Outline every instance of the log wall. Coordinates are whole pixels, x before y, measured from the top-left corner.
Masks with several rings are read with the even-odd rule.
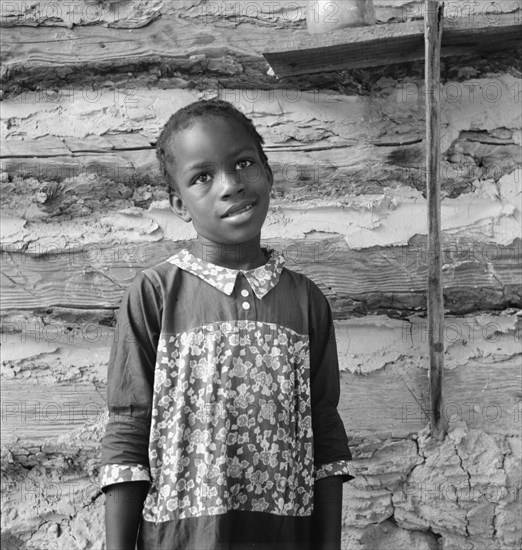
[[[310,276],[326,294],[334,311],[341,369],[341,409],[354,453],[357,477],[344,487],[343,549],[515,549],[521,545],[521,286],[522,249],[521,220],[522,137],[520,50],[449,57],[442,60],[443,249],[445,309],[444,413],[450,432],[441,444],[433,441],[425,429],[430,419],[425,281],[427,274],[423,62],[412,62],[282,79],[273,76],[261,54],[266,45],[283,45],[306,36],[305,2],[159,1],[74,1],[68,2],[5,2],[1,4],[2,79],[1,128],[2,439],[2,545],[8,549],[103,549],[103,497],[98,488],[99,442],[103,433],[107,361],[119,303],[127,285],[141,271],[186,246],[195,235],[192,228],[172,215],[155,160],[154,146],[161,127],[176,109],[202,97],[226,98],[252,117],[264,139],[276,182],[262,239],[285,253],[289,266]],[[521,1],[446,3],[446,17],[522,18]],[[379,24],[422,19],[423,1],[375,0]]]

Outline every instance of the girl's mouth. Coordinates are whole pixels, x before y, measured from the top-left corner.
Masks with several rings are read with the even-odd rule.
[[[249,204],[240,205],[232,207],[229,210],[223,217],[224,218],[232,218],[243,214],[249,211],[253,208],[254,204],[255,203],[247,203]]]

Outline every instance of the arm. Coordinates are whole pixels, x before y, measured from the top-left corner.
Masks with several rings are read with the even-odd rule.
[[[106,490],[105,513],[106,535],[106,550],[134,550],[144,502],[149,486],[148,482],[140,481],[135,482],[127,482],[109,486]]]
[[[109,361],[107,399],[109,418],[102,444],[101,484],[106,496],[106,508],[105,515],[107,548],[111,550],[134,550],[144,502],[150,482],[148,447],[150,428],[153,377],[160,326],[161,298],[147,277],[139,275],[125,294],[120,308],[117,327]]]
[[[314,461],[315,465],[314,508],[312,519],[312,547],[321,550],[339,550],[341,542],[342,508],[342,484],[351,478],[351,456],[343,423],[337,409],[340,397],[340,386],[339,369],[333,321],[330,307],[326,299],[314,284],[311,289],[310,332],[310,353],[312,412],[312,422],[314,438]]]
[[[314,491],[314,510],[312,518],[312,536],[313,548],[319,550],[340,550],[341,546],[342,504],[342,489],[343,479],[339,476],[329,476],[315,482]]]

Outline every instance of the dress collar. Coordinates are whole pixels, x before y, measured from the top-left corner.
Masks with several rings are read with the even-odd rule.
[[[237,278],[240,272],[244,275],[258,299],[261,299],[277,285],[285,262],[284,257],[279,253],[272,249],[268,249],[268,258],[267,263],[257,268],[249,270],[238,270],[222,267],[205,261],[195,256],[185,249],[169,258],[167,261],[188,272],[198,277],[227,295],[231,295],[234,289]]]

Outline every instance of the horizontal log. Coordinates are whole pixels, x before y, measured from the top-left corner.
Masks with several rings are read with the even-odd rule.
[[[59,385],[35,385],[26,381],[6,381],[1,390],[2,402],[2,424],[4,436],[9,439],[18,438],[26,438],[32,441],[58,437],[66,432],[100,421],[106,410],[105,396],[93,384],[77,384],[69,386]]]
[[[46,158],[69,156],[91,153],[109,153],[114,150],[125,151],[130,151],[152,149],[152,145],[146,137],[139,133],[125,133],[121,134],[104,135],[79,139],[69,137],[59,138],[55,136],[48,136],[44,138],[6,141],[0,154],[0,159],[11,158],[33,158],[37,157]]]
[[[350,194],[356,195],[382,191],[382,180],[391,188],[400,184],[418,187],[423,176],[421,163],[422,141],[415,139],[411,143],[382,146],[369,144],[343,146],[265,147],[275,178],[274,192],[277,196],[297,201],[309,198],[313,190],[317,189],[316,197]],[[137,186],[149,185],[166,188],[165,183],[159,172],[155,151],[150,146],[145,149],[103,150],[99,147],[96,153],[83,154],[79,152],[69,153],[40,142],[45,140],[24,140],[18,150],[16,142],[9,142],[0,165],[1,170],[11,177],[33,178],[42,183],[53,181],[61,182],[71,178],[99,176],[103,181],[98,182],[99,198],[110,194],[109,184],[114,182],[133,189]],[[66,202],[76,182],[70,181],[60,188],[60,194],[52,196],[57,213],[61,212],[60,201]],[[444,181],[444,188],[451,194],[459,194],[463,186],[455,193],[455,177],[447,177]],[[10,185],[10,181],[3,181],[2,190],[22,191],[18,185]],[[507,173],[507,167],[512,168],[515,163],[511,158],[504,172],[500,166],[496,176]],[[448,165],[447,173],[453,175],[454,169]],[[470,174],[477,171],[468,167],[464,170]],[[470,178],[464,180],[469,186]]]
[[[209,25],[219,25],[225,21],[233,22],[237,25],[254,21],[265,27],[273,27],[304,28],[308,8],[308,0],[298,0],[291,3],[282,3],[277,0],[268,0],[264,2],[244,4],[231,0],[216,2],[209,0],[191,0],[163,2],[128,2],[124,0],[109,0],[101,3],[91,0],[78,0],[60,3],[52,0],[43,0],[35,4],[27,4],[22,1],[13,1],[5,4],[0,14],[0,26],[43,26],[58,27],[89,26],[98,25],[113,28],[124,28],[131,29],[145,26],[158,17],[169,14],[185,19],[204,21]],[[425,0],[374,0],[376,19],[380,22],[392,21],[398,22],[424,18]],[[519,6],[516,0],[499,4],[492,3],[488,0],[476,0],[463,5],[452,3],[448,5],[445,14],[445,18],[472,17],[492,18],[500,13],[516,13]],[[327,8],[323,16],[332,18],[336,15],[331,8]]]
[[[11,381],[31,379],[43,384],[93,384],[97,387],[104,383],[110,346],[120,337],[115,325],[116,316],[114,310],[68,310],[63,307],[33,313],[4,312],[1,319],[2,345],[2,378]],[[411,316],[400,319],[381,314],[335,321],[337,345],[341,371],[365,375],[383,369],[407,356],[417,367],[427,363],[427,344],[428,329],[425,316]],[[493,363],[506,360],[518,354],[522,321],[512,309],[497,313],[481,313],[464,317],[447,316],[443,327],[447,369],[452,370],[480,357],[484,363]]]
[[[12,311],[5,311],[0,315],[0,319],[2,330],[0,331],[3,335],[8,334],[26,332],[28,326],[41,326],[41,330],[44,330],[45,325],[58,323],[63,327],[66,332],[90,323],[107,327],[114,326],[115,322],[114,314],[115,310],[111,308],[101,309],[85,309],[63,308],[58,307],[42,311],[34,312],[10,310]],[[19,341],[25,343],[25,341],[21,340]]]
[[[385,368],[364,376],[343,372],[341,376],[341,398],[339,410],[348,431],[352,437],[406,437],[423,429],[430,419],[427,365],[421,368],[406,356],[393,361]],[[8,448],[16,439],[25,446],[38,445],[47,440],[51,441],[76,429],[85,428],[103,423],[106,415],[105,388],[96,389],[89,384],[59,385],[36,384],[27,380],[4,380],[2,390],[2,431]],[[522,381],[517,358],[485,364],[473,360],[445,373],[443,414],[450,424],[464,421],[472,428],[500,434],[517,436],[520,429],[520,385]],[[88,439],[85,446],[96,446],[99,442]]]
[[[110,186],[101,177],[78,177],[62,184],[51,182],[41,185],[35,180],[14,180],[4,184],[5,194],[5,213],[2,217],[2,251],[41,255],[54,252],[64,252],[71,255],[94,249],[112,247],[119,247],[122,254],[136,253],[136,248],[144,244],[164,240],[176,242],[193,239],[196,235],[191,224],[184,223],[172,213],[164,189],[147,185],[134,189],[120,184]],[[309,200],[297,202],[274,196],[263,231],[264,238],[278,240],[283,235],[290,240],[334,238],[343,238],[351,249],[393,246],[403,246],[416,236],[426,234],[425,210],[426,202],[421,193],[403,186],[377,194],[319,200],[311,190]],[[512,244],[520,230],[516,215],[520,172],[515,171],[497,181],[474,182],[474,192],[455,198],[445,198],[442,202],[442,216],[445,238],[457,255],[469,245],[485,249],[484,256],[489,257],[491,246]]]
[[[298,36],[286,43],[274,42],[263,54],[276,75],[280,78],[312,73],[369,67],[424,59],[424,23],[415,21],[404,23],[379,25],[334,31],[321,35],[308,36],[304,38]],[[443,57],[521,48],[519,36],[522,30],[522,24],[516,14],[499,14],[492,20],[469,17],[446,20],[442,37],[441,57]]]
[[[5,252],[2,264],[2,310],[43,310],[55,307],[89,309],[117,308],[126,288],[137,274],[146,267],[155,265],[190,243],[186,241],[172,242],[159,241],[151,243],[131,244],[126,243],[105,247],[70,249],[54,252],[40,249],[40,254]],[[320,286],[331,301],[337,318],[379,312],[397,313],[425,309],[425,293],[428,257],[424,239],[418,238],[407,246],[389,247],[376,247],[360,250],[350,249],[343,238],[295,240],[272,239],[264,243],[284,252],[289,268],[305,273]],[[521,297],[519,275],[522,261],[521,240],[516,240],[511,246],[501,246],[493,243],[447,240],[443,246],[444,274],[443,280],[447,311],[456,313],[521,306]]]
[[[76,26],[102,25],[110,27],[131,29],[145,26],[161,15],[162,3],[158,2],[124,2],[117,0],[110,0],[106,2],[94,2],[87,0],[75,0],[71,2],[55,2],[48,0],[43,0],[35,4],[27,4],[22,1],[14,1],[3,4],[0,14],[0,23],[1,27],[24,26],[44,26],[72,28]]]
[[[186,20],[169,14],[165,14],[145,27],[131,29],[109,28],[96,26],[65,28],[59,30],[51,27],[7,27],[2,30],[2,62],[5,69],[0,80],[7,94],[20,86],[25,89],[36,89],[29,82],[29,78],[40,77],[39,89],[50,88],[66,76],[69,82],[76,80],[80,77],[83,82],[87,74],[105,74],[104,80],[110,80],[130,72],[146,72],[153,69],[157,77],[159,71],[167,76],[182,76],[201,80],[221,77],[238,83],[258,81],[267,84],[276,81],[266,75],[267,65],[261,54],[268,33],[276,40],[282,33],[288,40],[292,32],[286,29],[274,30],[250,23],[245,24],[245,32],[237,33],[233,23],[210,27],[203,22]]]
[[[131,206],[142,206],[165,197],[145,189],[146,200],[136,190],[150,185],[159,191],[165,185],[159,173],[154,147],[161,128],[173,111],[199,98],[197,93],[179,89],[172,91],[131,88],[118,90],[71,87],[60,90],[52,101],[46,101],[46,95],[19,96],[3,103],[2,122],[6,138],[0,151],[1,187],[5,208],[13,212],[34,213],[56,217],[62,215],[77,216]],[[313,92],[270,90],[223,90],[217,94],[250,114],[266,142],[266,151],[275,176],[274,196],[289,201],[376,194],[402,185],[424,191],[424,116],[422,107],[423,83],[417,80],[406,83],[385,77],[381,92],[371,98],[320,91]],[[441,91],[445,116],[451,123],[442,127],[442,190],[450,198],[474,190],[475,181],[493,179],[497,182],[522,164],[517,128],[519,80],[507,75],[493,79],[488,78],[446,83]]]
[[[158,198],[166,198],[166,186],[160,174],[154,150],[150,146],[144,149],[104,149],[102,144],[98,144],[98,151],[88,153],[64,151],[65,145],[55,147],[52,143],[55,139],[45,139],[7,143],[0,166],[11,178],[34,178],[38,184],[37,188],[50,182],[65,182],[60,186],[55,186],[50,199],[42,195],[36,202],[40,211],[54,215],[70,214],[79,215],[86,211],[106,209],[115,205],[103,200],[125,197],[131,199],[137,186],[152,186],[156,188]],[[268,145],[265,149],[275,176],[274,196],[296,202],[312,198],[326,198],[381,193],[384,186],[391,189],[400,186],[423,189],[424,169],[422,157],[423,141],[392,145],[390,140],[387,145],[362,143],[358,145],[322,147],[318,146],[282,148]],[[474,178],[498,180],[522,165],[522,151],[515,143],[497,144],[478,143],[460,139],[455,141],[443,159],[442,191],[452,198],[472,190]],[[25,210],[24,204],[16,201],[17,195],[29,193],[30,189],[28,182],[3,180],[0,188],[15,209]],[[98,178],[87,186],[79,185],[75,178]],[[154,195],[150,194],[145,203],[139,198],[127,205],[151,204]],[[80,205],[73,197],[83,198]]]
[[[218,5],[217,14],[206,13],[205,4],[197,4],[188,16],[178,14],[175,9],[167,9],[158,18],[155,5],[148,16],[142,9],[133,28],[125,28],[126,23],[110,26],[101,15],[99,24],[77,25],[71,19],[67,23],[57,17],[55,22],[59,27],[25,25],[22,18],[21,26],[6,26],[1,37],[3,72],[0,79],[4,93],[8,95],[25,90],[43,90],[61,87],[65,81],[71,83],[88,81],[95,83],[127,81],[142,82],[149,87],[157,82],[182,81],[187,86],[202,88],[219,85],[230,87],[238,86],[270,88],[288,85],[267,74],[269,66],[260,52],[270,43],[277,52],[292,44],[305,43],[311,39],[304,27],[304,12],[295,21],[295,15],[276,17],[268,16],[268,24],[254,16],[239,15],[240,24],[235,20],[235,10],[241,10],[241,3],[233,3],[231,13],[220,13],[221,7],[227,3],[208,3],[214,11]],[[480,54],[492,50],[494,45],[511,46],[512,37],[510,33],[499,40],[488,37]],[[450,55],[474,52],[476,48],[459,39],[448,51]],[[517,11],[513,13],[495,15],[491,27],[501,28],[504,20],[517,20]],[[363,31],[386,37],[387,24]],[[279,13],[294,12],[301,7],[283,4],[276,7]],[[404,63],[404,58],[382,55],[382,63]],[[366,86],[369,78],[367,74],[354,77],[357,84]],[[332,77],[334,85],[346,85],[349,80]],[[315,79],[301,79],[301,85],[309,88]],[[391,24],[393,28],[403,25],[417,25],[413,22]],[[483,24],[484,18],[482,13],[478,25]],[[142,19],[148,20],[146,26],[141,26]],[[324,86],[324,79],[314,86]],[[507,11],[514,11],[511,5]]]
[[[430,422],[429,388],[427,371],[399,360],[391,367],[364,377],[343,373],[341,377],[342,392],[339,408],[349,434],[362,436],[381,436],[386,433],[395,438],[404,437],[422,430]],[[482,429],[487,432],[515,436],[520,433],[521,414],[520,387],[522,380],[518,360],[514,359],[497,365],[478,363],[472,360],[466,365],[444,373],[443,405],[441,413],[445,421],[449,421],[449,427],[458,422],[464,422],[471,428]]]

